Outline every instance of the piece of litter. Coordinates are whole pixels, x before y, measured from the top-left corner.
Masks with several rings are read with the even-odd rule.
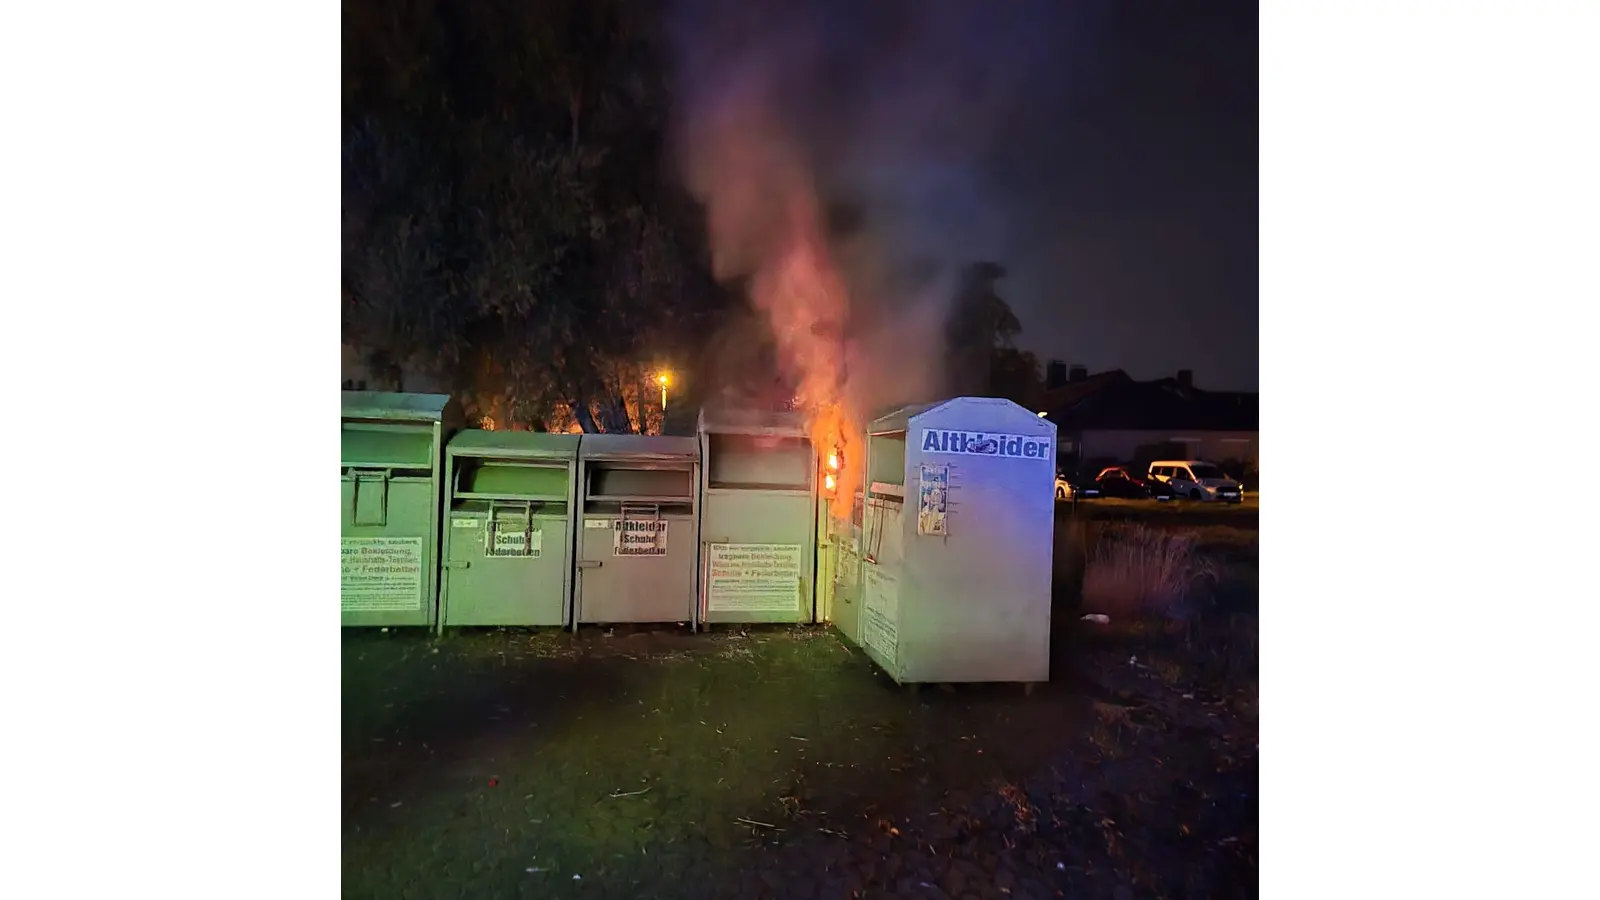
[[[396,808],[401,806],[403,801],[396,801],[390,804],[390,808]]]
[[[1064,871],[1066,867],[1063,862],[1059,862],[1055,865],[1058,871]]]
[[[528,867],[525,871],[528,873],[539,873],[545,871],[543,868],[537,867]]]
[[[1081,621],[1086,621],[1101,624],[1109,624],[1109,616],[1102,614],[1087,614],[1081,617]]]
[[[573,876],[573,880],[576,881],[581,880],[581,875],[576,874]]]

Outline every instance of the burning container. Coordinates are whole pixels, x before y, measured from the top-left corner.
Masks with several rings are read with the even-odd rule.
[[[860,485],[842,485],[837,493],[853,490],[850,521],[846,522],[828,514],[826,508],[832,499],[822,504],[825,508],[819,516],[818,601],[819,615],[859,644],[861,553],[865,496]]]
[[[574,512],[576,508],[578,435],[470,430],[458,434],[447,446],[448,479],[441,626],[564,626],[571,620]]]
[[[342,528],[341,622],[343,626],[432,626],[437,607],[439,529],[442,480],[441,449],[456,419],[456,409],[444,395],[343,391],[341,423]]]
[[[695,623],[699,567],[700,485],[699,443],[695,438],[612,434],[584,435],[579,450],[582,520],[577,536],[576,623]]]
[[[704,476],[701,507],[702,565],[700,621],[705,623],[810,622],[815,618],[814,589],[817,455],[798,414],[703,410],[699,418],[698,431]]]
[[[874,421],[868,428],[866,455],[867,486],[861,532],[860,606],[851,625],[841,615],[839,626],[899,683],[1040,682],[1049,680],[1050,623],[1054,506],[1055,425],[1016,404],[1000,399],[966,397],[901,410]]]

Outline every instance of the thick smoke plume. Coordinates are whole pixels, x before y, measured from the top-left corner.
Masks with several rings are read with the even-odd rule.
[[[979,259],[1001,261],[1027,215],[1003,188],[1006,149],[1026,137],[1058,73],[1048,65],[1052,33],[1043,2],[976,3],[952,0],[799,3],[767,0],[683,0],[673,14],[676,81],[675,151],[687,184],[706,206],[716,276],[747,283],[752,306],[766,318],[819,448],[845,447],[844,484],[855,484],[861,454],[852,445],[868,418],[900,404],[932,399],[941,392],[945,320],[962,268]]]

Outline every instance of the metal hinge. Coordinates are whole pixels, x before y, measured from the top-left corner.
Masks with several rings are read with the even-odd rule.
[[[459,561],[447,561],[443,564],[443,568],[448,569],[465,569],[469,568],[471,564],[470,561],[461,560]]]

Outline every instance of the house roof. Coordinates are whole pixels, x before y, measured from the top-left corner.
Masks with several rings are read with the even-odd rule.
[[[1089,376],[1085,378],[1045,392],[1041,396],[1041,408],[1050,411],[1070,406],[1086,396],[1111,386],[1130,383],[1134,380],[1122,369],[1115,369]]]

